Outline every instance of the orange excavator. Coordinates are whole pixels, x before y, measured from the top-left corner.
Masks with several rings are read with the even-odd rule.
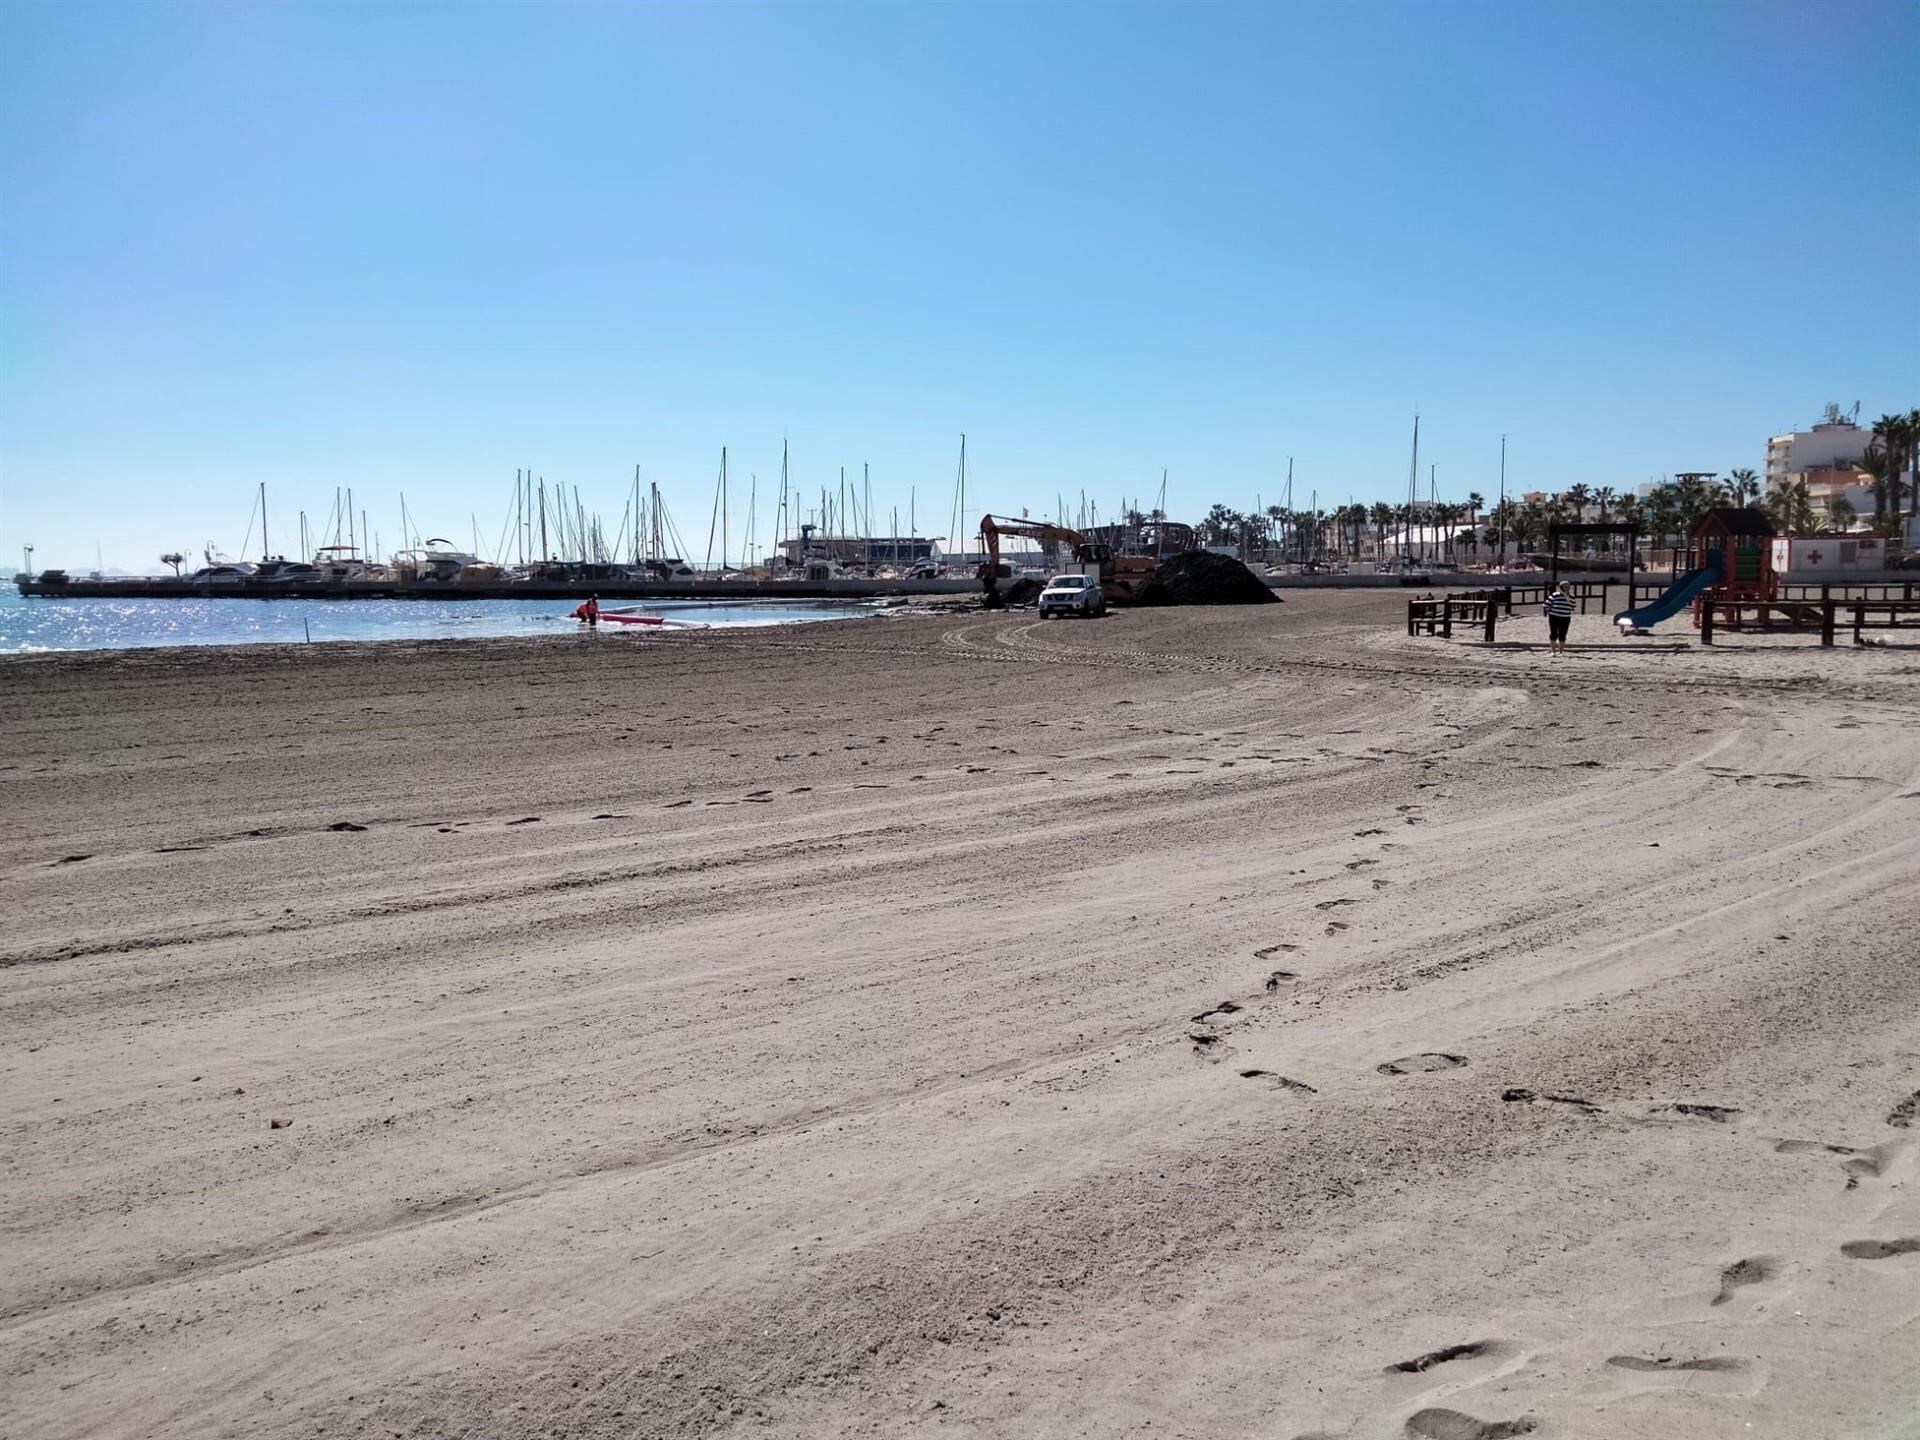
[[[1081,573],[1096,574],[1109,604],[1130,604],[1155,573],[1155,563],[1150,556],[1116,556],[1109,544],[1088,541],[1080,532],[1047,522],[988,515],[980,520],[980,532],[986,547],[986,560],[979,571],[989,608],[999,604],[999,582],[1001,578],[1000,538],[1003,534],[1030,538],[1046,544],[1068,546]]]

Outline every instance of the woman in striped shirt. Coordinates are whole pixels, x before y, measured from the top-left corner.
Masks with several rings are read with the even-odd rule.
[[[1546,598],[1543,609],[1548,621],[1551,653],[1565,653],[1570,624],[1575,608],[1574,598],[1568,593],[1565,583],[1561,581]]]

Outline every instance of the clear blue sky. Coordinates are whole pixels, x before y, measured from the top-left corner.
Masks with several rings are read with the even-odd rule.
[[[1875,414],[1920,404],[1920,108],[1913,89],[1920,5],[1732,4],[845,5],[9,4],[0,24],[0,562],[34,542],[37,563],[149,568],[162,548],[239,545],[258,480],[268,481],[282,550],[300,508],[317,521],[349,482],[392,549],[402,489],[425,534],[496,536],[520,465],[584,490],[614,522],[635,464],[660,485],[697,554],[723,442],[740,489],[758,473],[763,518],[785,435],[810,492],[871,461],[878,507],[917,501],[922,532],[948,533],[958,435],[969,433],[970,509],[1051,511],[1056,493],[1152,499],[1165,465],[1175,515],[1279,499],[1290,454],[1299,504],[1403,496],[1413,413],[1444,496],[1494,492],[1501,433],[1510,435],[1510,488],[1635,484],[1666,471],[1760,466],[1766,434],[1813,420],[1828,399]]]

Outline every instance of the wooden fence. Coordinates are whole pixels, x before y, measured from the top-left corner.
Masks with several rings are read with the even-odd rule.
[[[1820,633],[1822,647],[1832,647],[1840,624],[1849,625],[1854,645],[1866,644],[1865,630],[1920,628],[1920,602],[1891,599],[1845,599],[1829,597],[1822,600],[1712,601],[1701,606],[1700,643],[1712,646],[1716,630],[1757,631],[1761,633]]]
[[[1542,606],[1551,587],[1542,584],[1450,593],[1439,597],[1428,595],[1408,601],[1407,634],[1452,638],[1455,624],[1479,629],[1482,640],[1492,643],[1498,618],[1512,615],[1515,607]],[[1565,583],[1581,614],[1591,607],[1604,614],[1609,612],[1609,590],[1617,584],[1624,590],[1624,582],[1602,581],[1570,581]]]

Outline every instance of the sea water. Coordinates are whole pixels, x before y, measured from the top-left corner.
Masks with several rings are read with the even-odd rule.
[[[572,634],[585,628],[571,616],[578,601],[486,600],[460,601],[394,600],[26,598],[10,590],[0,597],[0,654],[192,645],[222,645]],[[874,615],[874,607],[843,602],[663,601],[609,602],[607,607],[661,616],[677,627],[783,624]],[[600,633],[637,641],[660,631],[655,626],[601,625]]]

